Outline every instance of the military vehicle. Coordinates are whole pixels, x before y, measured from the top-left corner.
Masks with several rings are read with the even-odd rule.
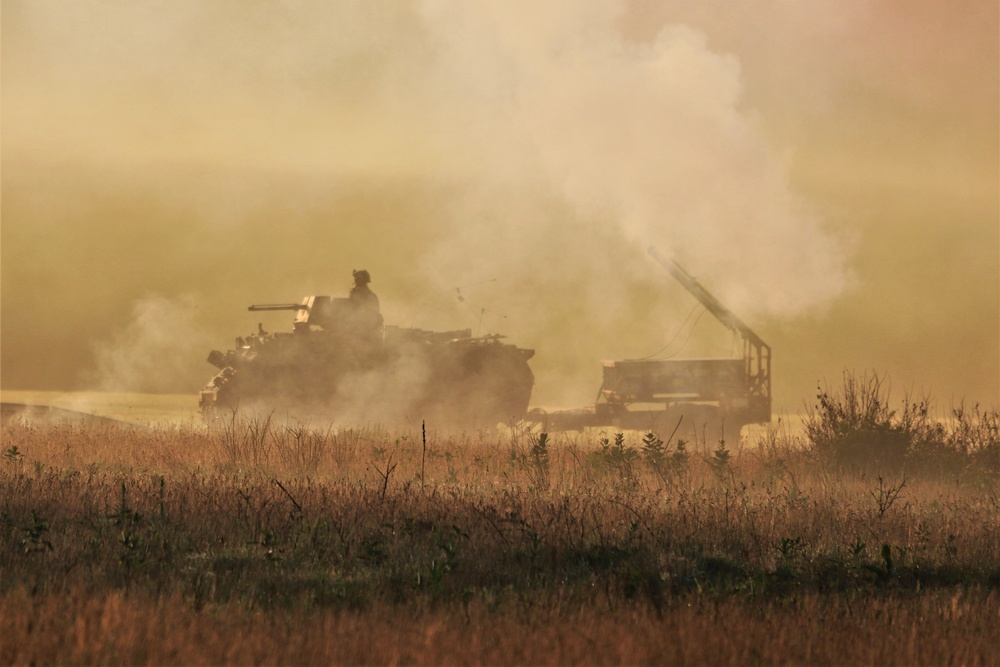
[[[737,438],[743,426],[754,423],[768,423],[771,419],[771,348],[739,318],[723,305],[690,274],[674,261],[663,258],[651,247],[649,254],[713,315],[741,341],[742,356],[738,358],[658,359],[604,361],[603,366],[603,381],[595,403],[585,408],[552,412],[536,409],[530,412],[526,419],[539,424],[544,431],[581,430],[587,427],[611,426],[616,428],[670,433],[673,428],[689,441],[694,438],[710,444],[720,440]]]
[[[476,428],[524,420],[550,432],[595,427],[680,433],[681,437],[709,442],[737,437],[744,425],[771,421],[771,348],[675,261],[665,260],[650,248],[651,256],[742,342],[742,357],[682,359],[631,359],[603,362],[603,380],[595,404],[579,409],[555,411],[528,409],[534,378],[528,362],[535,352],[502,342],[502,335],[473,336],[471,330],[439,331],[365,324],[350,299],[311,295],[299,303],[250,306],[249,311],[287,310],[296,312],[292,332],[268,333],[258,324],[258,333],[236,340],[235,348],[226,352],[212,351],[207,360],[221,370],[201,392],[201,411],[209,420],[244,406],[283,410],[299,415],[385,424],[427,421],[451,428]]]
[[[293,311],[295,315],[291,331],[268,333],[260,323],[256,333],[237,339],[233,350],[211,352],[207,360],[220,370],[200,392],[201,413],[210,421],[243,407],[265,410],[304,419],[394,425],[426,421],[442,428],[476,428],[522,418],[527,412],[534,380],[528,361],[535,351],[503,342],[501,335],[473,336],[471,330],[435,331],[404,327],[361,324],[351,299],[309,295],[299,303],[252,305],[250,311]]]

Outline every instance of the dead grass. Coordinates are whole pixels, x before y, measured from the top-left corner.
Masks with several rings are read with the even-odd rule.
[[[499,614],[479,604],[415,612],[385,605],[358,613],[326,610],[265,613],[230,606],[195,609],[179,594],[155,598],[116,591],[75,590],[60,594],[33,594],[21,587],[0,597],[0,661],[4,664],[181,664],[185,665],[308,664],[575,664],[814,665],[877,664],[978,666],[996,664],[1000,641],[995,631],[1000,605],[996,592],[937,592],[863,599],[812,594],[777,602],[747,602],[737,599],[681,598],[658,613],[642,607],[610,610],[602,607],[536,607]]]
[[[781,663],[991,664],[1000,656],[994,630],[1000,618],[1000,484],[994,475],[904,476],[833,473],[794,439],[775,431],[733,450],[693,446],[679,459],[675,443],[643,442],[642,434],[539,437],[519,429],[452,437],[370,429],[307,429],[259,417],[210,430],[186,427],[157,429],[9,424],[3,427],[0,466],[0,662],[7,663],[516,663]]]

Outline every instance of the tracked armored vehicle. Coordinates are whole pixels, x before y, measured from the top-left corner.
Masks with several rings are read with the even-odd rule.
[[[290,311],[296,313],[291,331],[268,333],[260,324],[256,333],[237,339],[233,350],[211,352],[207,360],[220,370],[200,393],[200,409],[207,420],[223,417],[239,408],[264,410],[307,420],[378,424],[420,424],[421,420],[445,428],[474,428],[522,418],[527,412],[534,380],[528,361],[535,351],[503,342],[503,335],[473,336],[471,330],[437,331],[391,326],[359,322],[356,306],[350,299],[311,295],[298,303],[249,306],[249,311]]]

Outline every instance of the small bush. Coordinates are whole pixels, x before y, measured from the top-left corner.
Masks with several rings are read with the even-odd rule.
[[[648,468],[658,475],[663,482],[675,481],[686,472],[688,463],[687,442],[679,438],[673,446],[665,442],[656,434],[648,431],[643,438],[641,450],[641,455]]]
[[[952,411],[953,420],[948,439],[951,448],[968,456],[975,468],[994,475],[1000,475],[1000,413],[996,410],[984,410],[977,404],[969,411],[962,405]]]
[[[859,378],[845,371],[843,386],[839,392],[819,388],[817,396],[818,404],[808,411],[805,425],[807,436],[816,454],[825,462],[838,469],[859,470],[873,468],[879,470],[897,470],[902,467],[910,443],[908,435],[895,418],[895,411],[889,408],[884,378],[866,373]]]
[[[936,420],[931,413],[931,402],[927,399],[915,401],[905,397],[899,411],[889,407],[888,387],[884,377],[866,373],[860,376],[845,371],[843,385],[839,391],[819,388],[816,405],[808,410],[805,425],[807,438],[812,451],[826,464],[836,469],[855,472],[868,471],[883,473],[906,471],[956,475],[972,472],[1000,473],[1000,415],[995,411],[984,411],[977,405],[970,412],[961,407],[952,411],[951,421]]]

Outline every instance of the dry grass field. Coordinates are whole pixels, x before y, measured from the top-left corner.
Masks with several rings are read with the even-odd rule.
[[[38,423],[13,418],[3,425],[0,471],[0,663],[7,664],[567,664],[999,664],[1000,658],[1000,442],[997,413],[972,409],[942,424],[929,419],[918,404],[888,411],[876,385],[850,380],[841,392],[821,398],[801,437],[773,428],[738,443],[680,443],[667,434],[605,433],[542,435],[515,428],[457,436],[349,428],[315,429],[261,415],[238,417],[213,427]]]

